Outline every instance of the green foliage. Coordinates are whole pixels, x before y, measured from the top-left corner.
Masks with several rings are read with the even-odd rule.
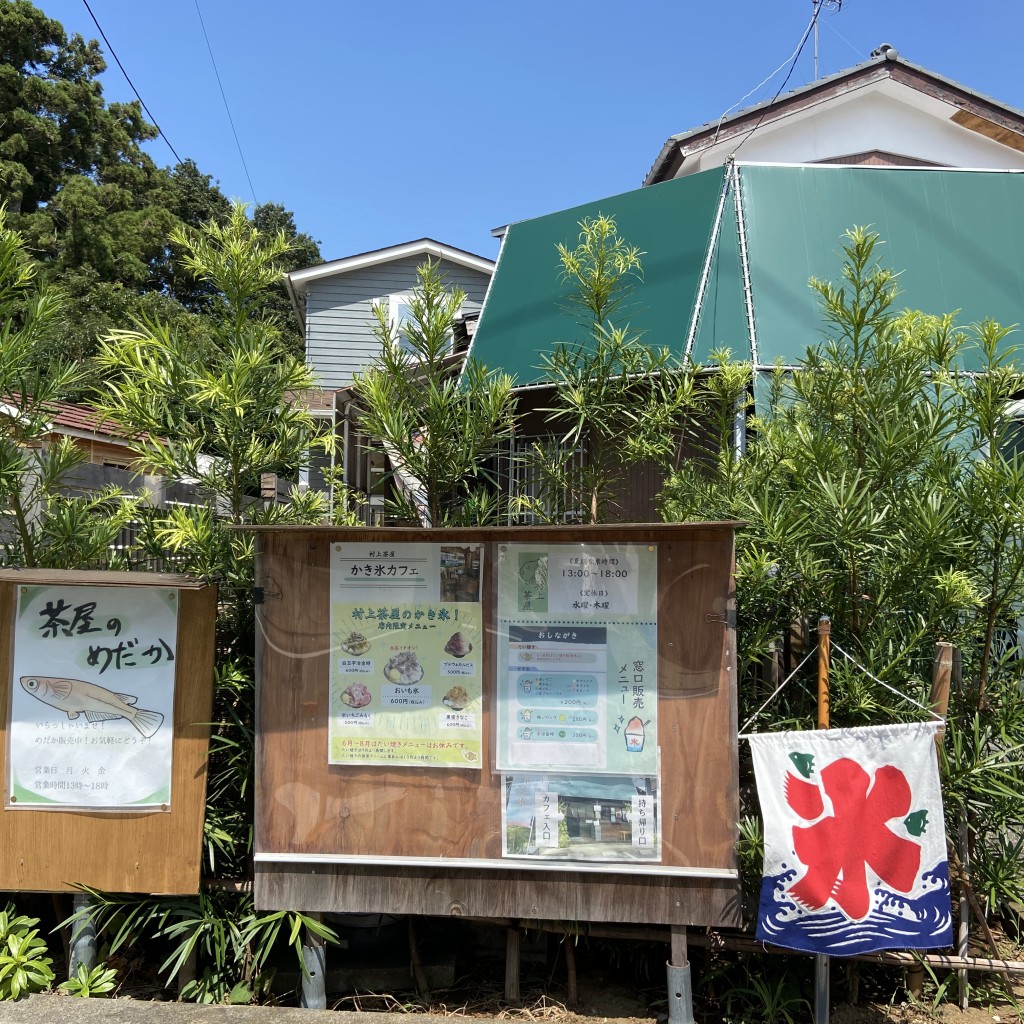
[[[1014,452],[1006,407],[1024,386],[1003,328],[989,322],[958,329],[951,317],[895,311],[896,275],[879,261],[877,235],[855,228],[846,238],[842,284],[811,281],[822,302],[827,338],[805,354],[794,371],[773,374],[749,423],[746,455],[738,456],[731,410],[749,408],[750,368],[717,354],[718,372],[700,385],[718,392],[707,427],[702,472],[681,471],[670,477],[661,498],[667,520],[732,519],[746,522],[738,532],[737,583],[742,721],[768,696],[759,668],[776,662],[784,676],[794,668],[819,615],[831,616],[833,642],[897,692],[887,692],[856,666],[834,653],[830,693],[832,725],[855,725],[920,717],[920,711],[897,694],[926,703],[936,642],[951,641],[962,651],[965,686],[951,697],[948,728],[941,756],[948,832],[969,832],[973,875],[993,907],[1024,897],[1024,868],[1012,857],[1024,820],[1021,780],[1024,722],[1020,661],[1002,656],[1002,631],[1014,623],[1024,594],[1024,462]],[[773,728],[808,725],[815,703],[790,685],[765,713]],[[968,375],[961,367],[980,362],[982,373]]]
[[[84,964],[79,964],[75,975],[56,987],[74,997],[87,998],[106,996],[117,989],[117,971],[102,964],[98,964],[90,969]]]
[[[381,355],[372,367],[357,378],[354,387],[362,430],[382,443],[392,463],[399,496],[391,511],[403,519],[435,526],[466,525],[471,511],[482,521],[495,521],[501,512],[492,495],[493,485],[488,465],[513,432],[514,414],[513,380],[506,374],[491,373],[473,359],[467,361],[459,379],[450,357],[453,322],[466,296],[459,288],[448,292],[438,263],[429,260],[417,269],[417,285],[409,301],[410,317],[400,325],[393,322],[386,306],[374,306],[375,333],[381,343]]]
[[[564,242],[557,245],[561,267],[561,280],[573,286],[568,301],[583,312],[587,326],[605,324],[630,296],[633,281],[642,281],[641,250],[629,245],[619,237],[614,219],[599,213],[596,218],[586,218],[579,223],[580,230],[577,247],[570,249]]]
[[[157,129],[145,121],[140,104],[105,103],[101,81],[106,65],[99,44],[76,35],[69,38],[61,25],[25,0],[0,0],[0,193],[8,203],[12,226],[21,232],[49,282],[67,295],[67,315],[57,326],[58,352],[80,360],[92,356],[96,338],[116,325],[145,315],[185,324],[217,302],[217,291],[174,260],[176,244],[167,242],[172,232],[230,219],[230,205],[214,181],[187,158],[172,169],[158,167],[143,145],[158,136]],[[270,202],[255,210],[256,227],[272,235],[283,228],[293,247],[281,269],[291,270],[321,262],[317,242],[296,230],[290,211]],[[267,313],[277,315],[290,311],[282,284],[278,279],[264,296]],[[301,357],[301,335],[288,317],[287,346]]]
[[[721,1020],[727,1024],[795,1024],[806,1019],[810,1009],[807,999],[802,995],[800,981],[797,972],[806,961],[791,961],[791,967],[778,959],[745,956],[740,959],[721,954],[704,972],[701,983],[706,998],[714,1005]]]
[[[130,949],[144,939],[156,939],[166,943],[170,950],[159,968],[166,984],[172,984],[191,957],[197,956],[200,967],[197,977],[184,987],[181,998],[201,1003],[249,1003],[267,990],[275,972],[271,959],[282,944],[291,949],[301,970],[305,970],[302,955],[302,941],[305,930],[332,944],[339,940],[333,930],[313,917],[291,912],[258,913],[253,909],[251,895],[218,890],[195,897],[156,898],[144,896],[107,894],[83,887],[90,897],[87,904],[63,924],[87,921],[108,937],[110,955]]]
[[[70,438],[51,439],[52,405],[82,381],[82,369],[69,361],[55,357],[44,374],[40,353],[46,350],[61,312],[60,298],[37,282],[37,268],[27,255],[22,237],[7,226],[5,210],[0,206],[0,422],[0,509],[4,509],[4,562],[29,567],[110,567],[111,547],[135,506],[115,490],[83,498],[70,497],[76,471],[86,459],[85,453]]]
[[[641,253],[618,236],[615,220],[607,216],[580,221],[579,245],[571,250],[562,243],[558,247],[563,279],[574,285],[569,300],[584,313],[588,340],[575,344],[560,343],[542,357],[541,367],[552,386],[551,405],[541,409],[552,437],[535,443],[524,455],[528,473],[538,482],[534,496],[517,501],[515,511],[549,523],[579,519],[590,524],[612,519],[627,466],[643,461],[666,469],[674,463],[681,433],[689,419],[694,397],[694,378],[666,348],[655,349],[644,344],[638,335],[610,320],[630,297],[633,281],[641,279]]]
[[[47,988],[53,980],[52,959],[46,955],[47,947],[35,926],[39,924],[38,919],[16,914],[13,904],[8,904],[0,913],[0,1000],[16,999],[23,995]]]
[[[147,554],[167,556],[183,571],[216,581],[220,586],[214,714],[204,834],[208,872],[237,879],[251,873],[253,802],[255,617],[250,591],[254,583],[254,536],[230,528],[238,524],[319,523],[329,512],[324,495],[293,490],[286,505],[265,504],[258,499],[261,474],[297,470],[315,449],[331,443],[305,409],[290,398],[313,385],[312,376],[286,349],[279,323],[265,316],[261,296],[279,277],[278,259],[288,250],[284,234],[267,235],[246,218],[244,207],[234,206],[225,220],[176,234],[175,240],[196,281],[208,284],[217,296],[210,304],[208,336],[201,341],[156,318],[139,321],[134,329],[111,332],[102,342],[99,358],[107,377],[104,411],[134,437],[139,458],[174,479],[193,478],[206,498],[202,504],[174,506],[146,520],[141,540]],[[209,918],[201,950],[209,956],[230,924]],[[216,991],[220,1000],[229,976],[214,965],[196,994]],[[211,916],[219,905],[216,901],[204,905]],[[251,970],[241,978],[255,983]]]
[[[219,295],[204,343],[157,319],[142,319],[134,330],[114,330],[104,339],[97,359],[109,376],[102,408],[116,422],[145,437],[138,440],[138,455],[146,464],[173,476],[197,479],[202,489],[226,504],[227,518],[237,524],[249,517],[262,474],[300,466],[308,457],[308,447],[328,444],[328,438],[317,439],[315,421],[300,404],[289,402],[291,394],[313,387],[314,377],[298,360],[286,353],[279,323],[262,315],[261,296],[280,276],[279,258],[288,250],[283,234],[265,235],[248,220],[240,203],[224,224],[212,222],[195,231],[178,231],[173,236],[182,253],[182,260],[197,280],[210,283]]]

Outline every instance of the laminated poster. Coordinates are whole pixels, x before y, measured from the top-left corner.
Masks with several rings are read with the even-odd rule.
[[[501,772],[555,771],[653,777],[657,771],[657,551],[655,545],[506,545],[500,546],[498,573],[498,617],[499,621],[497,767]]]
[[[656,863],[661,861],[661,840],[658,816],[658,789],[656,777],[622,777],[603,775],[554,775],[532,773],[503,776],[503,856],[510,858],[614,862],[647,861]]]
[[[335,543],[330,552],[330,670],[329,763],[481,769],[482,739],[482,622],[481,617],[482,545]]]
[[[6,806],[10,809],[169,809],[171,795],[173,716],[178,594],[174,590],[146,587],[47,586],[19,586],[14,635]]]

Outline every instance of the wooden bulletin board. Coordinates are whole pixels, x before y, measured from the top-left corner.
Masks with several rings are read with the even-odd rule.
[[[705,926],[739,924],[739,884],[735,849],[738,814],[733,524],[421,530],[272,527],[257,530],[257,651],[256,904],[260,908],[633,922]],[[503,857],[502,810],[505,789],[495,764],[498,646],[496,565],[501,545],[642,545],[656,551],[658,728],[662,852],[660,864],[529,863]],[[331,545],[355,541],[384,545],[411,543],[482,546],[483,706],[482,771],[328,763]]]
[[[209,731],[212,705],[216,588],[183,576],[147,573],[22,570],[0,570],[0,705],[3,709],[0,737],[0,760],[6,776],[10,771],[10,714],[13,680],[15,623],[19,588],[56,587],[73,601],[76,588],[158,588],[175,592],[178,607],[175,652],[170,800],[165,809],[123,811],[15,808],[0,799],[0,889],[15,891],[73,891],[80,884],[108,891],[165,894],[190,894],[199,890]],[[100,725],[104,735],[133,734],[131,727],[107,721]],[[70,716],[47,709],[48,721],[66,722]]]

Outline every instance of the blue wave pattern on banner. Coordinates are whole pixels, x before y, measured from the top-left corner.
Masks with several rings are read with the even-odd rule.
[[[798,905],[786,891],[798,873],[795,869],[763,878],[756,935],[759,940],[789,948],[841,957],[887,949],[923,949],[952,945],[950,888],[947,863],[943,861],[921,874],[926,889],[919,898],[913,899],[882,887],[873,890],[872,909],[865,919],[853,922],[832,905],[816,911]]]

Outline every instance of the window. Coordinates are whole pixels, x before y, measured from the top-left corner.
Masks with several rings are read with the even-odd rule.
[[[412,292],[403,292],[388,295],[388,309],[391,329],[398,332],[400,344],[403,350],[415,354],[414,350],[408,342],[402,329],[404,324],[412,320]],[[450,334],[448,341],[448,350],[452,349],[453,341]],[[461,314],[461,310],[456,310],[456,317]]]

